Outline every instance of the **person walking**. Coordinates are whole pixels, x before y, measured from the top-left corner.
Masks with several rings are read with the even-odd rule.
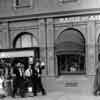
[[[31,64],[29,64],[29,66],[25,71],[25,86],[28,90],[28,92],[32,92],[32,71]]]
[[[34,67],[33,68],[33,76],[32,74],[33,78],[32,79],[33,83],[32,81],[33,85],[33,95],[36,96],[37,96],[37,93],[40,89],[40,92],[43,94],[41,95],[46,95],[46,92],[44,88],[42,83],[42,79],[40,78],[42,78],[41,73],[42,75],[42,69],[43,69],[41,65],[41,63],[38,59],[35,63]],[[43,67],[44,67],[44,66],[43,65]]]
[[[25,71],[25,76],[27,80],[30,80],[31,78],[32,73],[31,64],[29,66]]]
[[[14,69],[14,71],[13,71],[15,75],[15,77],[13,81],[13,90],[12,97],[15,97],[15,95],[17,92],[17,91],[19,87],[20,96],[23,97],[24,97],[24,68],[22,67],[24,67],[19,61]]]
[[[96,69],[96,73],[94,81],[94,95],[98,95],[99,94],[100,96],[100,55],[98,58],[98,63],[96,67],[98,67]]]

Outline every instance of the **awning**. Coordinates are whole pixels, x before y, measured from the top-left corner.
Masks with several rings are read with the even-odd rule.
[[[73,30],[65,30],[67,31],[63,31],[58,37],[55,42],[55,49],[56,55],[65,54],[84,54],[85,52],[85,41],[81,34],[77,31]]]
[[[84,52],[72,51],[56,51],[56,55],[79,55],[84,56],[86,54]]]
[[[63,42],[70,42],[82,45],[85,44],[85,40],[83,36],[82,36],[80,32],[76,31],[77,30],[69,29],[71,30],[66,30],[60,33],[60,34],[57,38],[55,42],[55,44],[59,44]]]
[[[16,57],[25,57],[34,56],[34,51],[32,50],[22,50],[24,51],[20,50],[22,51],[12,51],[4,52],[0,52],[0,58],[10,58],[13,57],[11,58]]]
[[[86,46],[82,45],[78,44],[79,43],[71,42],[62,42],[58,44],[56,44],[55,49],[57,51],[63,50],[70,51],[68,50],[75,51],[83,51],[84,53],[84,47]]]

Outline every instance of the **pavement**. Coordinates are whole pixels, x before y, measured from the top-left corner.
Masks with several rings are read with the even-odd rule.
[[[32,96],[27,96],[24,98],[18,97],[18,96],[15,98],[13,98],[9,96],[10,97],[1,98],[0,100],[100,100],[100,96],[95,96],[91,94],[89,95],[90,94],[85,95],[87,94],[67,94],[66,92],[62,92],[59,91],[55,92],[51,92],[44,96],[40,95],[42,94],[37,94],[39,95],[34,97]]]

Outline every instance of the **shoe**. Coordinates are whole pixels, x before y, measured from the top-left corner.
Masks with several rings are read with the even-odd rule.
[[[12,96],[12,98],[15,98],[15,96]]]
[[[33,94],[33,96],[37,96],[37,94]]]
[[[42,95],[46,95],[46,92],[42,92]]]
[[[93,96],[97,96],[97,92],[92,93],[95,95]]]
[[[7,96],[3,95],[0,95],[0,98],[5,98]]]
[[[98,91],[95,93],[98,97],[100,95],[100,91]]]
[[[19,95],[23,98],[26,96],[23,94]]]
[[[26,96],[21,96],[21,98],[24,98]]]

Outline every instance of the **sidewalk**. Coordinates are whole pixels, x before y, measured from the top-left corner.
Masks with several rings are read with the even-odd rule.
[[[34,97],[30,97],[22,98],[18,97],[14,98],[10,97],[6,97],[6,98],[0,100],[100,100],[100,96],[86,95],[80,94],[82,95],[78,94],[68,94],[64,92],[50,92],[52,93],[48,93],[46,96],[42,96],[39,94],[38,96]]]

